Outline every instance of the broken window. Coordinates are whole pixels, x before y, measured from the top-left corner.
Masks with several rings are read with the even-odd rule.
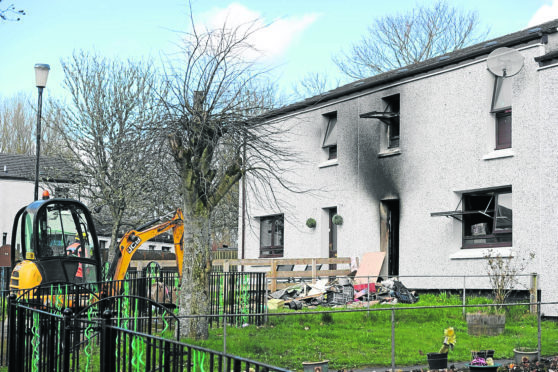
[[[337,159],[337,132],[338,134],[337,127],[337,113],[336,112],[324,115],[327,120],[327,124],[322,146],[322,148],[326,149],[328,156],[328,160]]]
[[[457,207],[454,211],[431,213],[431,216],[442,216],[451,217],[461,221],[463,228],[462,248],[470,248],[511,246],[512,242],[513,218],[512,187],[503,188],[479,191],[463,194],[461,199]],[[462,210],[458,210],[461,205]]]
[[[500,149],[511,148],[512,142],[512,118],[511,114],[512,89],[511,78],[506,78],[497,76],[495,81],[491,112],[495,114],[496,122],[496,137],[495,149]]]
[[[284,249],[284,219],[283,215],[276,215],[272,216],[260,217],[260,257],[282,257]]]
[[[463,195],[463,247],[467,248],[486,247],[511,246],[512,242],[512,212],[513,208],[511,188],[507,188],[498,190],[472,193]]]
[[[367,118],[378,119],[386,124],[386,130],[384,135],[383,133],[382,144],[382,149],[397,149],[400,145],[400,97],[399,93],[394,95],[382,98],[385,105],[384,111],[372,111],[360,115],[360,118]]]
[[[388,130],[387,136],[388,140],[388,149],[395,148],[399,148],[400,134],[400,98],[399,94],[383,98],[387,105],[385,112],[386,111],[395,114],[389,118],[387,130]]]

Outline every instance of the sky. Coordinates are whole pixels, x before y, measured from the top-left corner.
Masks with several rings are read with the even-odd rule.
[[[26,13],[19,22],[0,22],[0,97],[9,97],[20,92],[30,95],[36,95],[34,68],[35,63],[48,63],[51,68],[44,95],[52,98],[63,97],[66,93],[62,86],[63,74],[60,61],[69,59],[74,51],[83,50],[111,58],[134,59],[151,58],[159,63],[176,54],[183,34],[190,28],[188,0],[71,0],[13,0],[0,3],[0,8],[12,3],[19,9],[24,9]],[[287,94],[298,81],[309,73],[318,72],[333,80],[344,79],[332,60],[333,56],[350,47],[351,43],[358,41],[375,18],[409,11],[418,4],[429,5],[435,0],[239,0],[235,1],[215,0],[191,0],[191,8],[196,24],[213,25],[225,19],[229,22],[256,20],[270,26],[263,29],[254,41],[265,56],[262,61],[273,68],[273,79],[277,81],[278,87]],[[447,0],[450,4],[466,10],[477,11],[482,25],[490,28],[489,39],[520,30],[558,17],[558,0]]]

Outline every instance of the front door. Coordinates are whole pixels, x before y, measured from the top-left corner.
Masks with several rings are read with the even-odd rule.
[[[381,203],[381,245],[381,251],[385,251],[387,254],[387,273],[389,277],[399,275],[399,230],[400,208],[399,200],[394,199],[392,200],[383,200]]]
[[[337,258],[337,226],[333,222],[333,216],[337,214],[337,208],[335,207],[328,210],[329,214],[329,219],[328,217],[329,223],[329,258]],[[329,270],[337,270],[337,264],[329,264]]]

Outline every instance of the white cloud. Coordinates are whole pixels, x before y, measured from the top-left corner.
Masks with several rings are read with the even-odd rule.
[[[553,20],[554,19],[558,18],[558,0],[552,0],[552,3],[542,5],[535,13],[528,23],[528,27],[536,25]]]
[[[318,14],[308,14],[296,17],[281,18],[270,22],[264,19],[260,13],[249,9],[242,5],[237,3],[231,3],[226,9],[215,9],[205,14],[199,18],[204,26],[210,29],[222,27],[224,23],[230,28],[246,25],[259,30],[251,36],[250,42],[259,52],[258,56],[253,54],[245,57],[257,58],[260,57],[267,59],[275,59],[281,57],[287,50],[297,37],[301,34],[318,18]]]

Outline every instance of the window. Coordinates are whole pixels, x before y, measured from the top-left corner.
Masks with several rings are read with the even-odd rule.
[[[327,124],[322,146],[327,152],[328,160],[337,159],[337,113],[336,112],[324,115],[327,120]]]
[[[169,246],[162,246],[162,251],[165,252],[170,252],[170,248],[172,247]]]
[[[388,141],[387,145],[388,149],[398,148],[400,144],[400,115],[399,117],[400,109],[400,94],[382,98],[387,105],[387,106],[385,111],[394,114],[390,116],[387,122],[387,137]]]
[[[284,250],[284,219],[283,215],[262,217],[260,220],[260,257],[282,257]]]
[[[148,247],[150,251],[154,251],[156,246],[154,245],[149,245]]]
[[[99,240],[100,248],[101,249],[107,249],[106,245],[107,241],[103,240]]]
[[[511,105],[512,91],[511,78],[497,77],[495,81],[491,112],[495,114],[496,125],[495,144],[495,149],[498,150],[512,147],[512,112]]]
[[[513,209],[511,188],[505,188],[496,190],[463,194],[463,248],[511,246],[512,242],[512,211]]]
[[[511,129],[512,126],[511,109],[496,114],[496,149],[503,149],[512,147]]]

